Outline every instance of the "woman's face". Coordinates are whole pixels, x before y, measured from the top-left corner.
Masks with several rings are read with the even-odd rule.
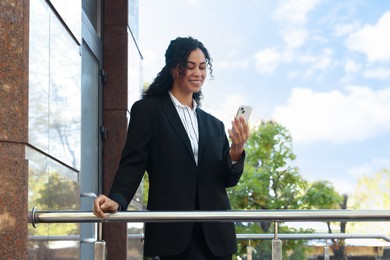
[[[187,66],[184,73],[180,78],[178,68],[174,69],[173,73],[174,79],[174,88],[179,88],[180,92],[192,93],[196,93],[200,91],[206,77],[207,73],[207,62],[204,54],[200,49],[196,49],[191,52],[188,58]]]

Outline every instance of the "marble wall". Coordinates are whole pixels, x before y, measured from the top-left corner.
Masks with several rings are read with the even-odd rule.
[[[104,174],[103,193],[108,194],[110,188],[117,169],[122,148],[126,139],[128,102],[127,97],[127,57],[128,53],[127,38],[127,25],[128,19],[127,12],[121,12],[121,10],[128,10],[128,0],[113,0],[105,2],[104,19],[105,17],[104,30],[104,67],[108,76],[105,85],[103,104],[104,109],[103,116],[104,124],[107,130],[107,138],[104,142],[103,157],[103,170]],[[108,259],[126,259],[127,251],[127,223],[108,223],[103,226],[103,238],[107,243]]]
[[[79,137],[76,129],[64,129],[68,132],[76,133],[70,146],[75,149],[60,150],[55,140],[59,139],[59,131],[51,131],[49,115],[55,114],[57,119],[64,116],[63,110],[73,106],[59,102],[67,99],[70,90],[69,85],[74,86],[73,90],[80,90],[79,77],[72,70],[65,69],[69,75],[75,74],[71,79],[78,79],[73,82],[59,77],[64,60],[62,55],[58,60],[56,55],[67,52],[66,60],[80,62],[77,44],[66,45],[71,42],[65,31],[46,12],[48,8],[38,9],[43,12],[35,17],[30,17],[30,8],[45,1],[15,0],[0,0],[0,185],[0,259],[39,259],[49,256],[34,248],[50,247],[49,241],[34,242],[31,238],[43,235],[54,235],[65,236],[79,233],[79,225],[65,227],[63,233],[55,233],[56,227],[40,224],[36,230],[28,224],[27,213],[34,206],[40,206],[39,210],[80,209],[78,177],[80,165],[79,154]],[[103,193],[107,193],[110,187],[118,165],[122,146],[126,138],[129,100],[128,85],[128,0],[105,1],[104,20],[104,68],[108,77],[105,83],[103,121],[107,131],[107,138],[104,142],[103,167],[104,176]],[[127,259],[127,223],[104,224],[104,239],[108,245],[108,259]],[[76,40],[80,42],[79,21],[68,25]],[[66,119],[62,125],[79,127],[80,121],[72,117]],[[78,259],[79,244],[71,246],[72,254],[69,258]],[[55,190],[49,197],[32,191],[35,186],[41,192]],[[37,49],[30,42],[30,33],[36,37]],[[30,24],[31,19],[47,19],[41,22]],[[80,68],[81,63],[73,64],[72,68]],[[59,32],[58,37],[53,37],[55,32]],[[66,194],[58,190],[69,190]],[[47,68],[47,61],[53,66]],[[50,82],[42,78],[50,77]],[[63,17],[66,23],[68,17]],[[136,93],[133,98],[138,98]],[[59,94],[53,97],[53,93]]]
[[[1,0],[0,5],[0,117],[0,174],[1,178],[0,185],[0,254],[3,259],[27,259],[27,218],[28,164],[25,158],[25,146],[28,140],[28,36],[29,14],[29,0]]]

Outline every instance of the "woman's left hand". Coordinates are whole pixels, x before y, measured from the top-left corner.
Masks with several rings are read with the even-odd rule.
[[[244,146],[249,137],[249,127],[246,121],[241,117],[237,118],[236,116],[232,122],[232,128],[228,130],[229,136],[232,142],[231,147],[229,151],[230,158],[234,161],[236,161],[240,160],[242,153],[244,149]]]

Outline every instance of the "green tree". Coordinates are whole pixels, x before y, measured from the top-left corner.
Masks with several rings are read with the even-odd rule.
[[[229,191],[233,209],[245,209],[249,210],[256,209],[295,209],[300,208],[303,195],[302,191],[307,187],[307,183],[301,176],[297,167],[291,166],[296,157],[292,150],[292,139],[288,130],[281,125],[273,121],[268,121],[261,124],[258,128],[253,130],[246,146],[246,154],[245,171],[238,185]],[[263,230],[268,232],[268,227]]]
[[[297,167],[292,166],[292,162],[297,158],[292,149],[292,138],[288,130],[277,122],[272,121],[264,122],[257,128],[251,131],[251,135],[247,142],[246,149],[246,155],[245,170],[238,185],[233,189],[228,190],[233,209],[247,210],[270,209],[268,210],[289,209],[299,209],[302,205],[303,192],[307,186],[307,182],[301,177]],[[237,223],[237,233],[269,233],[272,223],[268,222],[261,222],[259,223]],[[270,253],[269,241],[254,241],[253,245],[256,251],[264,257]],[[283,249],[285,254],[287,250],[299,248],[305,241],[284,241]],[[247,242],[241,242],[239,254],[245,254]],[[287,233],[292,232],[286,227],[280,227],[280,232]]]
[[[348,196],[339,194],[334,187],[331,182],[327,181],[318,181],[310,184],[303,198],[303,209],[347,209]],[[332,239],[332,243],[331,247],[334,254],[334,258],[340,260],[345,258],[345,239]],[[346,222],[342,220],[339,224],[339,233],[346,233]],[[327,222],[328,232],[333,233],[331,222]]]
[[[342,196],[338,193],[330,181],[317,181],[310,184],[307,189],[304,196],[302,201],[303,203],[302,208],[307,209],[333,209],[338,208],[341,204],[343,200]]]

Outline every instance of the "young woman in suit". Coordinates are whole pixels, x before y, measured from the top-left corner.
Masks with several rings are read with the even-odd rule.
[[[225,188],[235,186],[239,180],[243,170],[245,156],[244,145],[250,135],[247,123],[241,118],[234,118],[231,127],[228,131],[231,141],[230,145],[222,122],[200,108],[202,94],[201,89],[209,69],[212,78],[212,61],[208,51],[201,42],[191,37],[179,38],[171,41],[165,55],[165,65],[145,93],[140,101],[135,102],[132,107],[127,139],[113,184],[108,196],[100,195],[95,199],[93,211],[97,217],[104,217],[104,213],[126,210],[140,183],[145,171],[148,173],[150,182],[147,209],[153,211],[191,211],[195,210],[212,211],[230,210],[230,205]],[[234,224],[230,222],[215,222],[195,223],[180,222],[176,223],[145,223],[144,256],[158,256],[162,259],[198,260],[205,259],[231,259],[237,248]]]

